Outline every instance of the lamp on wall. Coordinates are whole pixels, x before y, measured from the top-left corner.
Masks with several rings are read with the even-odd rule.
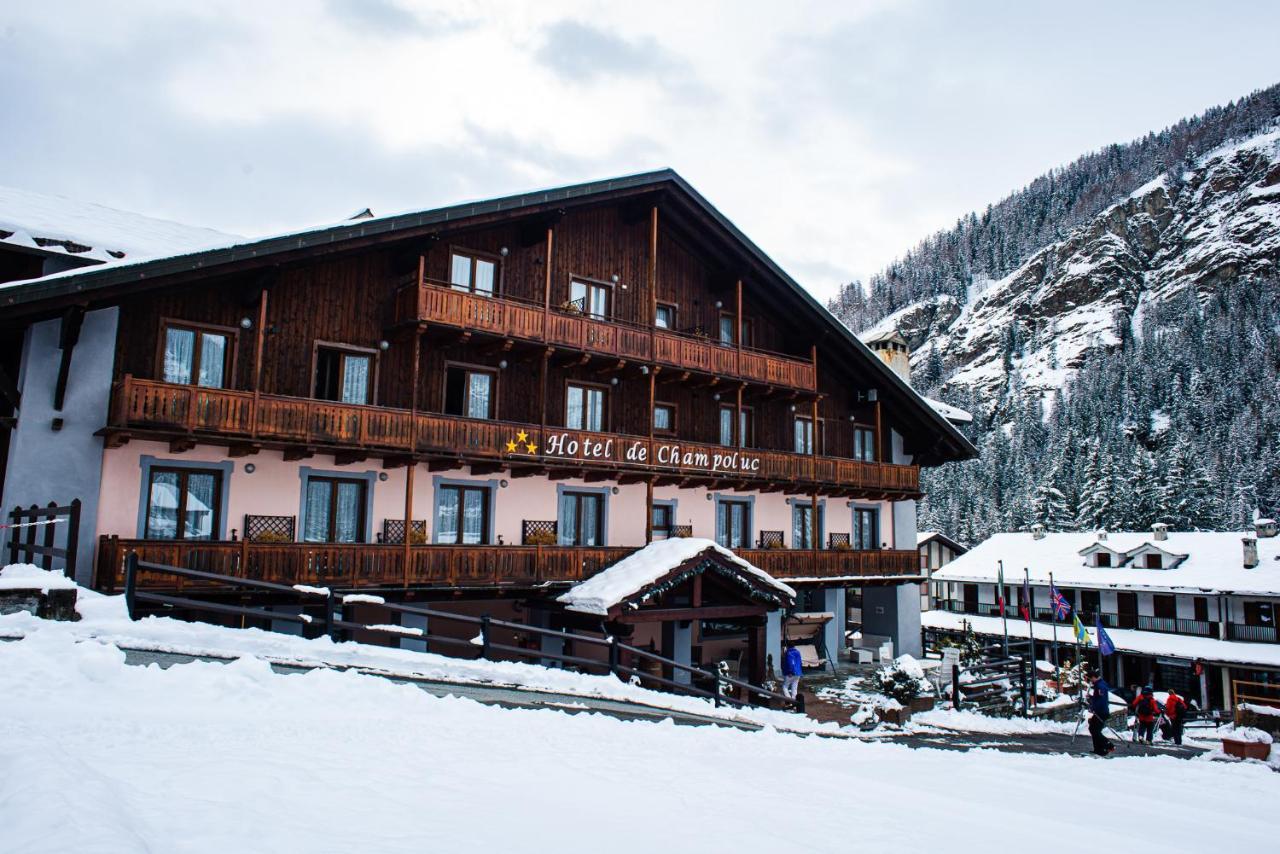
[[[714,304],[715,308],[718,309],[722,309],[723,307],[723,302],[720,300],[716,300]]]
[[[610,384],[614,386],[618,385],[619,381],[618,377],[614,377],[610,379]]]
[[[251,318],[247,316],[240,318],[239,324],[242,329],[248,330],[252,328],[253,322]]]
[[[386,339],[383,339],[378,342],[378,346],[381,351],[388,351],[390,344]]]
[[[713,394],[713,400],[718,402],[721,398],[720,394],[718,392]]]
[[[498,365],[499,369],[505,370],[508,366],[508,361],[504,359],[499,361]]]
[[[499,255],[505,258],[509,255],[509,247],[504,246],[499,249]]]
[[[500,488],[507,488],[509,484],[508,480],[502,478],[499,482]]]
[[[650,372],[648,365],[642,365],[640,368],[642,375],[648,375]]]
[[[619,277],[616,273],[610,276],[611,283],[617,284],[619,281]]]

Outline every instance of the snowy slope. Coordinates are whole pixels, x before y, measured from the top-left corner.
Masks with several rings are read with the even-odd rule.
[[[0,186],[0,243],[32,248],[105,262],[126,258],[136,260],[165,256],[226,243],[237,237],[207,228],[190,226],[95,204],[8,187]]]
[[[1010,275],[987,286],[963,305],[950,296],[935,297],[904,307],[877,324],[871,332],[892,326],[901,330],[913,347],[913,369],[921,369],[932,347],[938,348],[950,387],[969,386],[988,394],[1000,389],[1008,378],[1005,359],[1012,336],[1018,347],[1010,360],[1025,388],[1047,390],[1058,388],[1093,350],[1118,346],[1121,328],[1140,333],[1142,310],[1192,288],[1204,298],[1223,282],[1238,276],[1274,273],[1280,264],[1280,130],[1275,129],[1207,153],[1177,180],[1160,178],[1145,185],[1060,241],[1041,249]]]
[[[1276,776],[1267,767],[1164,758],[1094,758],[910,749],[904,746],[620,721],[599,715],[503,710],[350,673],[274,674],[261,660],[145,668],[126,666],[117,648],[50,635],[0,646],[0,850],[19,852],[107,852],[348,851],[695,852],[986,852],[1027,848],[1039,854],[1080,851],[1092,839],[1114,850],[1264,851],[1273,843]]]

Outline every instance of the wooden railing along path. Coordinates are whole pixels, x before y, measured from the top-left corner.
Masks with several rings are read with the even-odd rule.
[[[594,317],[590,315],[506,297],[487,296],[453,288],[446,283],[410,280],[396,294],[396,321],[401,323],[425,322],[638,361],[772,385],[811,391],[816,390],[816,372],[812,361],[750,347],[724,344],[711,338]]]
[[[115,429],[140,428],[178,430],[191,435],[227,437],[248,442],[261,440],[306,446],[353,447],[381,454],[407,453],[456,455],[470,460],[516,464],[707,477],[773,486],[784,484],[824,490],[856,490],[869,493],[914,495],[919,492],[919,468],[914,466],[724,446],[620,434],[593,433],[505,421],[480,420],[405,410],[263,394],[256,399],[252,392],[165,383],[126,376],[114,385],[110,426]]]

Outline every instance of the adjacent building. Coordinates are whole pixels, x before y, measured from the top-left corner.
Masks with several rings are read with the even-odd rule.
[[[917,538],[917,545],[920,555],[920,569],[925,578],[921,585],[921,611],[929,610],[937,594],[931,581],[933,573],[968,551],[965,547],[940,532],[932,531],[920,531]]]
[[[797,609],[832,612],[827,649],[842,647],[846,589],[860,587],[865,610],[902,651],[918,651],[920,562],[915,524],[920,468],[971,457],[976,451],[961,434],[678,175],[664,171],[389,217],[364,217],[340,225],[143,261],[122,260],[0,287],[4,335],[22,343],[16,373],[21,400],[11,427],[4,504],[83,500],[81,580],[111,590],[128,555],[231,575],[341,588],[583,631],[603,628],[687,661],[738,654],[746,673],[759,674],[779,644],[779,610],[757,607],[775,593],[714,554],[715,583],[667,575],[662,588],[627,590],[628,601],[663,605],[646,620],[566,608],[556,597],[650,543],[680,536],[709,539],[794,589]],[[755,590],[750,609],[734,597]]]
[[[1010,636],[1028,637],[1027,623],[1019,616],[1019,591],[1026,573],[1032,591],[1032,625],[1040,659],[1051,659],[1055,627],[1049,580],[1091,630],[1100,618],[1118,652],[1105,661],[1106,675],[1119,686],[1154,684],[1156,688],[1173,687],[1207,707],[1232,708],[1238,700],[1254,698],[1273,702],[1280,698],[1280,642],[1275,621],[1280,604],[1280,545],[1274,521],[1263,519],[1249,532],[1172,532],[1160,524],[1148,532],[1045,533],[1038,526],[1029,533],[997,534],[933,573],[937,608],[921,617],[927,631],[958,631],[969,625],[980,635],[1000,637],[1006,624]],[[1076,658],[1070,617],[1055,624],[1060,658]],[[1007,620],[1001,620],[996,581],[1003,567]],[[1096,647],[1084,652],[1096,661]]]

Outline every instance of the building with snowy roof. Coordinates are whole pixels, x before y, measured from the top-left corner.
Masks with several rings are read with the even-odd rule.
[[[1033,633],[1041,659],[1050,659],[1055,627],[1059,657],[1075,659],[1071,615],[1055,621],[1050,588],[1051,582],[1091,633],[1100,619],[1118,651],[1105,662],[1108,676],[1118,685],[1147,684],[1174,688],[1212,707],[1233,708],[1238,695],[1280,699],[1280,638],[1275,620],[1280,607],[1280,544],[1274,520],[1262,519],[1248,532],[1176,532],[1158,524],[1149,532],[1046,533],[1037,525],[1028,533],[998,533],[934,573],[935,609],[921,617],[926,632],[954,632],[970,627],[980,635],[1002,636],[1007,624],[1008,635],[1023,638]],[[1025,576],[1031,591],[1031,627],[1019,612],[1020,590]],[[1001,618],[997,581],[1002,570],[1005,586],[1005,620]]]
[[[675,172],[661,171],[387,216],[360,215],[343,223],[150,258],[126,257],[0,286],[4,335],[20,344],[20,396],[3,481],[5,507],[82,499],[79,573],[103,589],[118,589],[128,557],[226,575],[339,590],[576,632],[601,633],[703,665],[732,661],[755,680],[780,659],[784,610],[828,615],[817,644],[832,658],[843,648],[850,589],[860,604],[864,634],[891,639],[897,651],[918,652],[920,566],[915,524],[921,469],[977,454],[963,434]],[[667,564],[643,589],[629,586],[656,566],[627,559],[666,540],[699,538],[717,545],[691,567]],[[164,587],[163,576],[142,572],[143,587]]]

